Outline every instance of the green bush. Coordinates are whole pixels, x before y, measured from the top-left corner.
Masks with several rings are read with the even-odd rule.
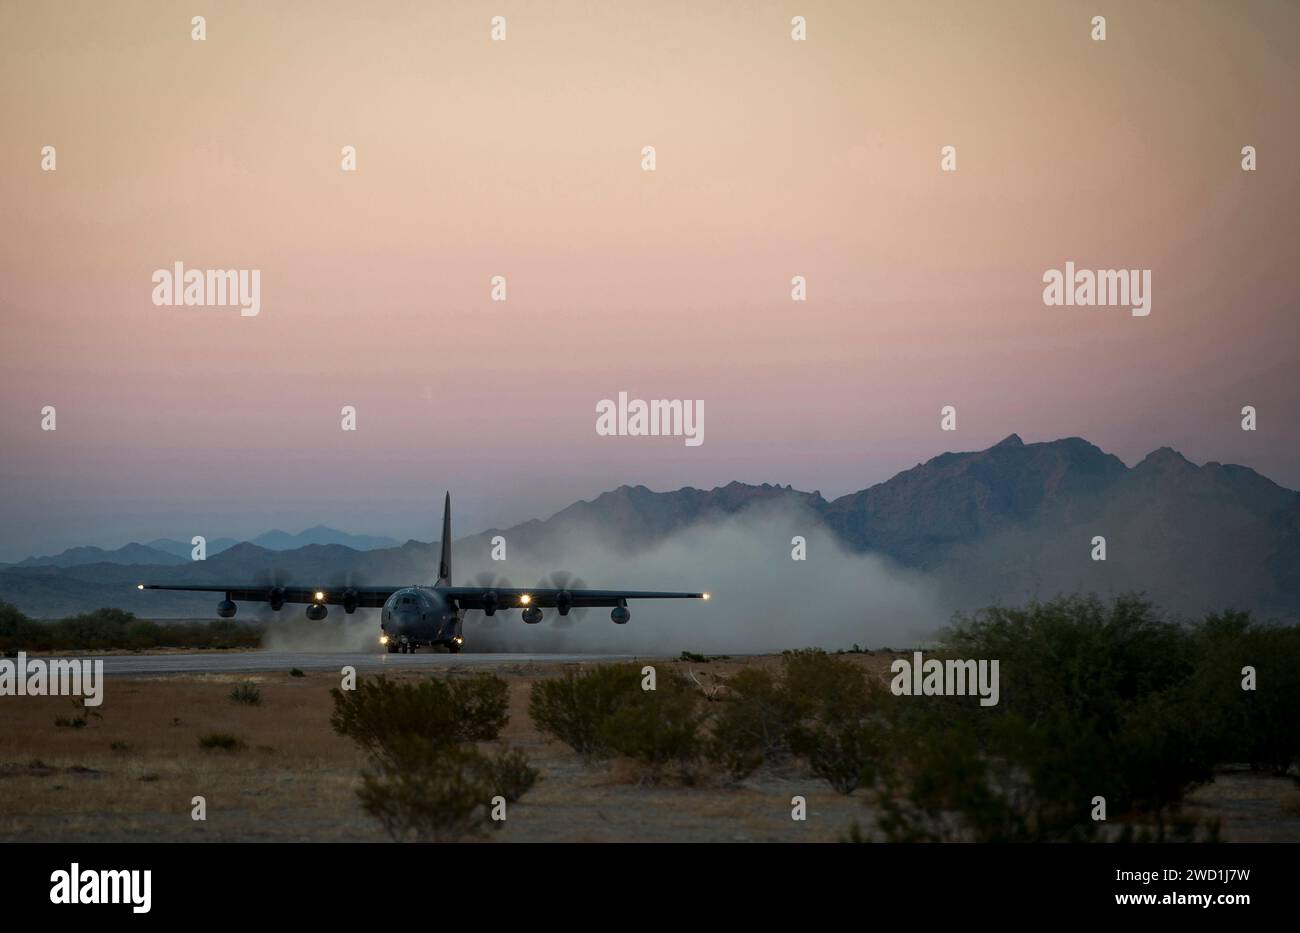
[[[464,678],[401,682],[381,676],[359,682],[355,691],[331,690],[334,706],[331,723],[335,731],[354,740],[370,757],[357,794],[364,810],[377,819],[394,840],[444,842],[480,835],[501,824],[491,819],[494,796],[513,803],[533,786],[539,775],[520,751],[502,747],[491,755],[468,744],[496,739],[508,720],[508,683],[494,674],[479,674]]]
[[[872,778],[872,762],[879,753],[882,726],[876,721],[877,689],[870,688],[863,668],[848,659],[815,648],[783,653],[780,677],[760,669],[743,669],[727,682],[727,691],[715,714],[708,752],[710,759],[736,779],[745,777],[764,764],[776,764],[796,755],[806,760],[812,771],[843,793],[849,793]]]
[[[395,681],[383,676],[359,681],[354,691],[330,690],[335,704],[330,723],[337,733],[352,738],[361,748],[381,762],[395,764],[411,748],[410,739],[421,739],[435,749],[460,743],[495,739],[508,720],[508,684],[495,674],[483,673],[460,679],[433,679],[416,682]]]
[[[262,700],[260,690],[256,684],[250,681],[242,683],[233,688],[230,694],[230,700],[235,703],[253,706],[261,706]]]
[[[791,750],[806,760],[811,771],[826,781],[839,793],[849,795],[862,786],[870,786],[876,782],[878,764],[884,755],[891,737],[884,718],[867,703],[861,708],[835,715],[811,717],[793,725],[788,732],[788,743]],[[868,697],[878,697],[886,692],[883,687],[863,691]]]
[[[735,779],[745,778],[766,762],[778,762],[789,756],[788,735],[796,720],[779,681],[770,671],[754,668],[745,668],[726,681],[726,692],[714,715],[712,732],[707,751],[709,759]]]
[[[364,774],[358,794],[364,810],[379,821],[389,835],[396,841],[450,842],[481,835],[503,825],[492,818],[493,798],[499,796],[512,803],[531,787],[537,776],[521,752],[505,750],[492,757],[474,748],[433,744],[422,738],[401,739],[400,766],[380,763],[376,771]]]
[[[1228,612],[1210,615],[1192,631],[1197,663],[1193,686],[1195,695],[1206,698],[1200,715],[1207,718],[1214,737],[1213,752],[1217,761],[1247,763],[1253,768],[1284,774],[1300,759],[1300,627],[1270,626],[1252,622],[1248,613]],[[1244,668],[1255,668],[1255,690],[1243,690]]]
[[[862,717],[870,706],[865,672],[861,666],[845,658],[829,654],[820,649],[810,648],[784,652],[782,656],[782,687],[792,715],[796,720],[810,718],[828,721]]]
[[[141,650],[154,647],[164,640],[162,628],[158,623],[146,620],[136,620],[128,623],[125,628],[124,636],[125,646],[135,650]]]
[[[537,730],[566,744],[578,753],[595,757],[605,757],[611,753],[602,730],[607,720],[636,694],[641,692],[641,667],[636,664],[607,664],[580,671],[570,671],[559,677],[536,682],[531,689],[529,707],[530,716]]]
[[[208,750],[225,750],[232,751],[242,749],[245,744],[233,734],[225,733],[211,733],[198,737],[198,743],[201,748]]]
[[[136,619],[132,613],[106,608],[56,621],[32,621],[10,604],[0,602],[0,653],[13,654],[19,651],[77,651],[122,649],[139,650],[163,647],[192,648],[255,648],[261,645],[264,627],[231,621],[161,623]]]
[[[676,671],[657,671],[655,690],[644,690],[640,664],[608,664],[535,683],[530,696],[530,715],[538,730],[567,744],[577,752],[595,758],[621,756],[639,764],[641,780],[659,781],[672,769],[684,782],[696,779],[695,766],[703,750],[704,717],[701,712],[702,695],[686,676]]]
[[[1023,608],[989,608],[969,617],[959,616],[943,640],[946,652],[961,657],[1001,660],[1000,711],[1025,715],[1030,721],[1058,708],[1079,719],[1095,723],[1105,731],[1116,727],[1124,704],[1182,682],[1191,672],[1193,657],[1185,628],[1160,618],[1149,601],[1127,594],[1108,606],[1095,596],[1070,596],[1044,603],[1034,602]]]
[[[889,754],[883,760],[876,793],[885,838],[900,840],[959,838],[989,841],[1194,838],[1207,829],[1169,816],[1190,788],[1212,778],[1213,768],[1240,735],[1265,726],[1266,717],[1251,723],[1245,707],[1255,698],[1241,693],[1235,652],[1285,656],[1272,642],[1250,647],[1252,625],[1241,616],[1211,617],[1198,628],[1167,621],[1139,596],[1121,596],[1108,605],[1093,597],[1072,596],[1015,609],[995,608],[958,620],[945,639],[944,651],[958,657],[1000,660],[1000,704],[988,709],[947,697],[897,697],[889,718]],[[1103,833],[1091,816],[1093,797],[1105,797],[1109,819],[1138,817],[1145,822],[1139,831]],[[1269,697],[1282,710],[1300,711],[1296,698],[1284,689]]]
[[[30,620],[10,603],[0,601],[0,639],[9,639],[16,635],[22,625],[27,624]]]
[[[517,749],[503,748],[498,751],[496,755],[487,759],[480,772],[493,796],[500,795],[508,802],[512,803],[518,800],[535,785],[539,775],[536,769],[532,768],[526,755]]]
[[[656,783],[672,771],[674,776],[688,784],[696,780],[695,765],[703,750],[702,731],[704,721],[700,711],[703,696],[685,676],[670,671],[658,676],[655,690],[641,690],[639,686],[599,725],[599,741],[603,747],[640,765],[640,780]]]

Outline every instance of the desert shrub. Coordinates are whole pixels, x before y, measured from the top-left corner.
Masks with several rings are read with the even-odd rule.
[[[700,711],[703,696],[684,676],[675,672],[667,672],[657,677],[656,690],[641,690],[639,684],[599,726],[598,731],[601,746],[640,765],[640,780],[654,783],[660,781],[671,769],[675,777],[692,784],[696,777],[694,767],[703,750],[702,731],[704,721]]]
[[[208,750],[224,750],[231,751],[238,750],[244,747],[244,743],[233,734],[225,733],[212,733],[203,735],[198,738],[199,747]]]
[[[294,666],[289,673],[291,677],[296,678],[300,678],[305,677],[305,673],[300,669]]]
[[[878,752],[881,728],[874,720],[875,703],[864,670],[850,660],[814,648],[783,653],[780,677],[760,669],[743,669],[727,682],[727,692],[714,717],[708,749],[709,759],[739,780],[766,763],[775,765],[795,754],[807,760],[812,770],[843,793],[850,793],[871,776],[870,761]]]
[[[845,658],[829,654],[818,648],[784,652],[782,656],[782,687],[792,715],[796,720],[815,718],[825,721],[859,717],[865,713],[869,705],[865,672],[860,666]]]
[[[1100,835],[1090,813],[1093,796],[1105,797],[1110,818],[1131,813],[1154,819],[1153,838],[1188,837],[1181,822],[1166,819],[1191,786],[1210,779],[1223,724],[1197,686],[1198,652],[1189,627],[1163,620],[1146,600],[1124,595],[1107,606],[1095,597],[1073,596],[1016,609],[994,608],[957,621],[945,638],[944,651],[963,658],[1000,660],[1000,704],[988,708],[950,697],[899,697],[889,720],[889,747],[876,788],[881,830],[892,840],[963,838],[985,841],[1088,840]]]
[[[839,721],[802,734],[794,749],[806,757],[813,773],[827,781],[838,793],[851,795],[858,787],[872,784],[875,779],[875,769],[884,741],[884,732],[878,723],[870,719]]]
[[[13,605],[6,602],[0,601],[0,639],[7,639],[13,637],[18,631],[20,626],[31,621]]]
[[[51,650],[53,646],[48,627],[33,621],[11,604],[0,601],[0,648],[6,656],[14,657],[19,650],[37,651]]]
[[[162,639],[162,628],[158,623],[147,620],[134,620],[125,625],[124,634],[125,647],[138,650],[156,647]]]
[[[0,652],[13,653],[20,651],[73,651],[123,649],[140,650],[161,647],[197,648],[260,647],[265,627],[227,621],[161,623],[138,619],[130,612],[106,608],[55,621],[32,621],[10,604],[0,602]]]
[[[503,751],[492,757],[471,747],[438,745],[419,738],[402,739],[401,767],[381,763],[375,771],[364,774],[358,793],[363,809],[378,820],[390,836],[397,841],[448,842],[481,835],[502,824],[491,819],[493,797],[502,796],[508,801],[517,800],[536,780],[536,772],[528,766],[526,758],[518,751]]]
[[[83,650],[107,649],[126,646],[127,640],[126,631],[128,624],[135,621],[134,614],[117,609],[104,608],[65,619],[56,624],[56,638],[59,642],[76,644]]]
[[[501,824],[491,819],[494,796],[515,802],[534,785],[539,775],[522,752],[503,747],[490,754],[468,743],[495,739],[508,720],[508,683],[494,674],[480,674],[461,679],[398,682],[382,676],[361,681],[353,691],[331,690],[335,708],[330,721],[335,731],[352,739],[370,758],[357,793],[364,810],[378,820],[392,839],[443,842],[481,835]]]
[[[885,720],[874,706],[882,701],[887,691],[880,685],[867,686],[864,682],[862,689],[863,699],[853,703],[843,702],[848,697],[838,698],[832,706],[792,724],[787,733],[787,741],[791,750],[805,759],[813,773],[826,781],[839,793],[849,795],[861,786],[870,786],[876,782],[878,763],[886,751],[891,735]]]
[[[359,681],[354,691],[330,690],[335,704],[330,723],[337,733],[351,738],[364,750],[382,762],[395,763],[412,748],[409,739],[421,739],[433,748],[446,747],[462,742],[495,739],[508,720],[508,685],[501,677],[487,673],[456,680],[433,679],[414,682],[399,682],[383,676]]]
[[[1206,719],[1214,737],[1213,752],[1217,761],[1248,763],[1254,769],[1265,769],[1284,775],[1300,756],[1300,627],[1263,625],[1252,621],[1248,613],[1228,612],[1209,615],[1193,632],[1197,663],[1193,683],[1194,693],[1205,700],[1198,714]],[[1244,668],[1255,668],[1254,690],[1243,689]]]
[[[736,779],[745,778],[766,762],[778,761],[789,755],[787,735],[793,723],[793,716],[777,678],[769,671],[753,668],[741,670],[726,682],[726,692],[715,713],[707,753],[710,760]]]
[[[571,746],[576,752],[596,758],[622,756],[640,765],[639,779],[653,782],[662,779],[671,769],[684,781],[695,780],[694,766],[703,751],[704,718],[701,712],[702,695],[684,674],[670,670],[657,672],[655,690],[643,690],[640,664],[605,664],[587,670],[568,672],[561,677],[535,683],[530,696],[530,715],[538,730]]]
[[[1000,702],[990,716],[974,715],[988,723],[1013,715],[1041,734],[1051,762],[1025,761],[1027,767],[1054,776],[1053,785],[1090,798],[1099,793],[1120,813],[1134,807],[1157,812],[1178,801],[1191,785],[1209,779],[1212,762],[1212,722],[1198,711],[1205,705],[1192,688],[1196,657],[1188,628],[1160,618],[1150,603],[1135,596],[1121,596],[1108,606],[1095,597],[1074,596],[1017,609],[991,609],[957,625],[946,640],[946,648],[966,658],[1000,659]]]
[[[486,759],[486,763],[479,769],[489,789],[493,791],[493,796],[500,795],[508,802],[515,802],[534,786],[539,776],[537,770],[532,768],[526,755],[517,749],[502,748],[493,756]]]
[[[851,794],[857,787],[874,779],[874,764],[882,749],[883,731],[874,710],[876,698],[882,688],[869,689],[864,670],[852,661],[817,650],[784,653],[782,689],[791,718],[786,731],[786,743],[792,752],[804,758],[813,772],[827,781],[840,793]]]
[[[70,699],[69,704],[74,711],[71,716],[57,716],[54,721],[55,727],[81,729],[87,727],[91,720],[102,720],[103,716],[98,710],[86,707],[80,699]]]
[[[1099,827],[1090,817],[1091,797],[1099,791],[1089,787],[1089,777],[1072,774],[1066,762],[1073,759],[1056,754],[1062,735],[1061,728],[1029,723],[1017,713],[999,717],[983,730],[974,730],[961,722],[954,723],[949,710],[925,710],[920,713],[889,715],[888,752],[878,759],[873,799],[879,813],[878,826],[887,841],[918,842],[962,840],[983,842],[1086,841],[1096,836]],[[918,698],[894,698],[897,713]]]
[[[254,682],[243,682],[234,687],[229,695],[232,702],[252,706],[259,706],[263,702],[260,690]]]
[[[1117,826],[1107,797],[1109,824],[1091,819],[1092,797],[1087,789],[1064,773],[1051,754],[1052,741],[1042,730],[1013,715],[1000,721],[995,728],[1001,748],[1015,750],[1010,756],[990,755],[978,737],[952,726],[921,732],[908,731],[897,736],[902,744],[881,771],[876,795],[877,827],[886,842],[972,841],[977,842],[1079,842],[1102,841],[1131,842],[1218,841],[1218,824],[1153,811],[1154,826],[1124,821]]]
[[[1213,780],[1215,738],[1205,727],[1207,722],[1199,718],[1205,702],[1187,684],[1136,700],[1124,712],[1107,754],[1100,756],[1101,762],[1114,762],[1118,791],[1097,774],[1091,782],[1113,792],[1121,807],[1152,813],[1161,822],[1168,808],[1179,803],[1191,786]]]
[[[636,694],[641,692],[641,667],[631,663],[601,665],[581,671],[570,671],[559,677],[536,682],[531,689],[529,707],[530,716],[537,730],[568,745],[579,754],[601,757],[611,754],[601,729],[609,717]]]
[[[462,721],[460,729],[461,739],[469,741],[483,741],[496,739],[508,721],[509,687],[504,679],[494,674],[483,673],[445,682],[449,689],[450,700],[457,710]]]
[[[1135,595],[1124,595],[1108,606],[1095,596],[1068,596],[1044,603],[1034,602],[1023,608],[989,608],[969,617],[960,616],[945,634],[944,650],[962,658],[1000,659],[1001,685],[998,711],[1023,715],[1030,723],[1059,710],[1106,733],[1116,729],[1126,704],[1186,681],[1195,660],[1186,628],[1160,618],[1151,603]]]
[[[266,628],[264,625],[243,623],[230,619],[218,619],[207,622],[173,624],[161,626],[158,647],[191,647],[221,649],[261,647]]]

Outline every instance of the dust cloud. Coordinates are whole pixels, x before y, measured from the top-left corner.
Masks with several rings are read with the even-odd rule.
[[[710,592],[711,600],[638,600],[629,602],[630,624],[614,625],[607,609],[575,609],[567,619],[549,608],[541,625],[525,625],[518,610],[499,611],[492,619],[477,611],[466,612],[463,628],[467,652],[553,653],[558,652],[676,655],[683,651],[717,654],[764,653],[811,646],[832,650],[854,646],[906,648],[928,641],[950,620],[951,610],[936,582],[876,555],[847,553],[814,514],[791,505],[761,504],[722,520],[692,526],[649,548],[630,555],[601,528],[566,528],[565,540],[528,554],[508,548],[508,561],[471,563],[453,553],[454,582],[466,586],[494,574],[501,586],[553,585],[551,575],[565,571],[579,578],[568,586]],[[271,625],[266,647],[282,651],[378,650],[379,612],[363,610],[348,618],[335,609],[324,623]],[[806,561],[791,560],[793,536],[806,538]],[[409,581],[384,580],[397,586]]]
[[[585,541],[586,546],[556,549],[545,562],[527,554],[497,564],[514,585],[527,586],[559,568],[577,573],[588,588],[709,591],[711,600],[639,600],[628,603],[633,619],[622,627],[611,622],[608,609],[575,610],[567,620],[550,609],[541,625],[525,626],[516,610],[488,619],[481,613],[467,614],[463,634],[474,650],[532,652],[561,651],[675,655],[684,650],[707,653],[762,653],[812,645],[829,649],[913,645],[932,636],[951,616],[938,591],[921,575],[899,568],[879,556],[847,553],[813,513],[787,505],[760,505],[718,522],[694,526],[647,550],[625,557],[599,529],[567,538]],[[807,560],[791,560],[793,536],[805,537]]]

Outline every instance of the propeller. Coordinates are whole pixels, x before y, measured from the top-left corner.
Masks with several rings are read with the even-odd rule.
[[[346,614],[348,608],[347,597],[348,590],[354,587],[361,587],[367,585],[364,573],[355,569],[350,569],[333,573],[326,584],[326,591],[333,596],[344,599],[343,608]],[[354,601],[353,606],[354,612],[356,607]]]
[[[485,589],[510,588],[514,585],[507,578],[492,571],[484,571],[474,576],[474,584]],[[482,625],[489,628],[494,627],[500,619],[496,614],[489,616],[484,612],[481,621]],[[502,605],[495,611],[498,613],[511,607],[507,605]]]
[[[583,589],[587,588],[587,584],[571,572],[563,570],[553,572],[537,584],[539,588],[551,588],[560,590]],[[588,607],[573,607],[566,610],[562,594],[557,603],[557,614],[552,623],[555,628],[567,628],[572,626],[573,622],[582,618],[588,612]]]
[[[292,582],[290,574],[286,571],[278,569],[274,569],[267,571],[262,571],[253,578],[255,587],[266,590],[269,600],[258,603],[256,614],[259,621],[264,622],[274,621],[282,618],[280,611],[285,605],[282,598],[277,602],[275,598],[277,589],[289,586]]]

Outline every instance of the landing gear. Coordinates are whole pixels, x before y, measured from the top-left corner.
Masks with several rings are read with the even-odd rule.
[[[396,643],[390,642],[386,645],[388,653],[398,653],[399,647]]]
[[[456,654],[461,651],[462,645],[454,641],[448,643],[447,648],[449,653]]]

